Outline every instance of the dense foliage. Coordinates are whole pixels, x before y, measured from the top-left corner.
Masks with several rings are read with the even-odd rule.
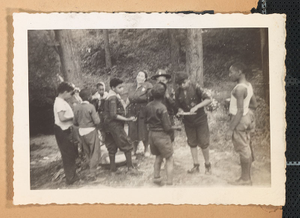
[[[72,30],[72,39],[77,48],[81,61],[80,65],[82,74],[82,79],[85,86],[93,87],[96,82],[100,80],[105,81],[107,85],[110,77],[119,77],[128,82],[133,82],[136,72],[140,69],[146,69],[153,75],[157,69],[162,68],[168,70],[171,63],[171,46],[170,33],[174,35],[179,44],[179,50],[178,65],[176,69],[181,70],[185,70],[185,60],[186,30],[182,29],[178,30],[156,29],[124,29],[120,30],[109,30],[109,34],[111,57],[113,68],[107,69],[105,63],[105,59],[104,42],[102,30]],[[61,75],[61,65],[59,56],[56,47],[56,43],[53,31],[41,30],[28,32],[29,83],[30,127],[31,134],[44,133],[51,133],[53,125],[53,102],[56,95],[55,90],[59,82],[57,75]],[[241,61],[248,65],[251,69],[261,69],[260,42],[260,34],[259,29],[202,29],[203,40],[204,68],[204,75],[205,79],[204,83],[207,88],[215,88],[227,78],[229,65],[236,61]],[[258,83],[262,83],[261,76],[256,74]]]

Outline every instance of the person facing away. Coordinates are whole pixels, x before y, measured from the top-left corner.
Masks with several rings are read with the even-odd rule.
[[[73,121],[74,125],[79,127],[79,134],[83,149],[88,161],[90,173],[90,176],[95,179],[96,177],[96,170],[99,163],[99,160],[101,156],[100,143],[96,126],[100,123],[100,119],[96,111],[94,106],[89,101],[92,96],[91,90],[86,88],[81,90],[79,94],[82,100],[82,102],[76,105],[74,109],[74,117]]]
[[[168,112],[166,106],[162,102],[164,98],[167,87],[164,83],[159,82],[153,86],[152,93],[154,100],[147,104],[145,112],[145,120],[149,127],[149,140],[151,153],[156,156],[154,167],[154,183],[160,184],[162,183],[162,179],[160,175],[161,165],[165,157],[166,161],[167,185],[173,185],[173,148],[170,136],[173,132],[176,127],[172,127]]]
[[[63,82],[59,84],[57,89],[58,95],[55,100],[53,108],[55,123],[54,128],[54,132],[57,143],[61,154],[66,181],[67,184],[69,185],[79,180],[79,178],[76,173],[76,166],[75,162],[78,155],[78,149],[73,142],[72,138],[72,134],[73,118],[74,114],[71,107],[66,100],[71,98],[74,92],[74,87],[71,83]]]
[[[123,91],[123,81],[117,78],[112,78],[110,82],[110,90],[104,104],[104,122],[106,134],[105,139],[105,144],[107,148],[109,154],[110,164],[110,170],[113,174],[120,173],[116,167],[115,158],[118,148],[125,154],[127,165],[127,172],[131,174],[136,175],[141,174],[133,167],[132,160],[132,156],[131,152],[133,148],[132,142],[125,132],[124,127],[125,122],[131,122],[136,121],[136,117],[125,117],[125,109],[123,104],[122,104],[120,95]]]
[[[150,92],[152,85],[151,83],[147,82],[148,75],[147,75],[146,71],[139,71],[136,77],[136,82],[133,86],[129,87],[128,92],[127,106],[128,116],[133,116],[137,118],[137,122],[130,122],[128,125],[129,129],[128,134],[132,141],[133,141],[134,145],[133,153],[136,154],[137,149],[140,142],[142,141],[144,145],[144,154],[147,158],[150,154],[148,148],[148,130],[144,120],[144,114],[145,108],[151,97]]]
[[[205,174],[211,174],[211,164],[209,158],[209,152],[210,136],[208,124],[207,116],[203,108],[211,103],[211,98],[203,90],[199,84],[195,84],[191,82],[187,73],[183,72],[179,72],[176,76],[176,82],[179,86],[175,93],[175,98],[178,109],[178,114],[176,114],[180,116],[185,112],[189,112],[195,115],[184,115],[183,121],[187,138],[187,142],[190,147],[192,157],[194,165],[191,169],[186,172],[191,174],[199,172],[199,167],[198,152],[197,145],[201,148],[204,158],[205,162]]]
[[[166,106],[169,116],[170,120],[172,125],[175,125],[174,116],[178,111],[178,109],[176,105],[175,101],[176,100],[171,97],[170,92],[167,87],[167,89],[165,93],[165,95],[162,101],[162,103]],[[154,80],[156,80],[156,83],[163,83],[167,85],[170,79],[171,79],[171,75],[169,74],[164,70],[159,69],[154,76],[150,77]],[[175,138],[174,132],[170,134],[171,140],[173,143]]]
[[[238,83],[233,89],[231,93],[229,112],[231,116],[231,119],[229,127],[226,133],[226,139],[229,140],[231,139],[235,150],[240,156],[241,170],[241,176],[235,181],[231,184],[238,185],[252,185],[251,176],[251,166],[254,159],[253,150],[252,150],[250,134],[255,128],[255,118],[252,109],[255,110],[257,106],[256,98],[254,94],[253,88],[251,84],[247,79],[247,69],[245,65],[241,63],[234,63],[229,69],[229,76],[232,81]]]

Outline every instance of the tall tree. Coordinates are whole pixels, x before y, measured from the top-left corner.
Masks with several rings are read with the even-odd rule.
[[[170,64],[169,68],[172,73],[173,71],[173,73],[179,70],[178,67],[179,69],[180,51],[180,45],[179,41],[176,37],[177,31],[176,29],[169,29],[168,31],[169,35],[170,47]],[[172,75],[172,79],[173,87],[175,84],[175,75]]]
[[[60,58],[61,64],[61,70],[64,80],[70,82],[77,84],[75,85],[79,85],[82,83],[81,76],[80,61],[79,54],[73,41],[72,34],[72,30],[54,30],[55,36],[55,38],[57,42],[57,44],[55,44],[56,51],[58,52]]]
[[[260,29],[261,43],[261,57],[262,69],[264,84],[264,94],[265,100],[269,105],[269,61],[268,42],[268,29],[266,28],[262,28]]]
[[[203,73],[203,51],[202,34],[201,29],[188,29],[187,32],[186,53],[186,72],[189,73],[192,82],[198,82],[202,87],[204,82]]]
[[[111,68],[112,67],[111,58],[110,50],[109,45],[109,34],[107,29],[104,29],[103,31],[104,37],[105,53],[106,66],[107,68]]]

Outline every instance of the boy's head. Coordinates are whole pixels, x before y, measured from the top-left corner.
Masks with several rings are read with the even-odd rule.
[[[110,88],[115,92],[118,94],[121,94],[123,91],[123,81],[120,79],[116,78],[112,78],[110,81]]]
[[[100,83],[96,83],[98,84],[96,85],[98,93],[102,96],[104,95],[105,90],[105,86],[103,82],[98,82]]]
[[[63,98],[66,99],[70,97],[74,94],[74,85],[71,83],[67,82],[63,82],[61,83],[60,83],[57,89],[57,91],[59,95],[63,95]]]
[[[175,81],[176,83],[177,84],[184,89],[186,89],[190,84],[189,75],[187,73],[183,72],[178,72],[176,75]]]
[[[161,82],[160,82],[156,84],[155,84],[152,89],[152,94],[154,99],[161,99],[165,96],[166,88],[167,90],[166,84],[165,84]]]
[[[246,76],[246,72],[247,70],[246,66],[242,63],[238,62],[239,63],[234,63],[229,69],[229,77],[234,81],[238,81],[242,75]]]
[[[81,90],[79,94],[79,95],[83,101],[89,101],[91,99],[92,95],[92,93],[90,89],[86,88],[85,88]]]

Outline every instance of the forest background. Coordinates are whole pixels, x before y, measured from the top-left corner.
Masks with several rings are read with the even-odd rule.
[[[271,181],[270,158],[270,138],[269,101],[268,34],[267,29],[252,28],[225,28],[221,29],[134,29],[102,30],[28,30],[29,89],[30,135],[30,178],[31,189],[45,189],[68,188],[64,185],[62,163],[53,133],[54,120],[53,115],[53,103],[56,96],[56,88],[62,79],[73,83],[80,88],[88,87],[96,90],[96,82],[103,81],[106,85],[106,91],[109,91],[109,80],[115,76],[125,81],[125,90],[122,97],[126,98],[127,88],[135,82],[135,78],[139,70],[146,70],[150,78],[159,69],[164,69],[173,77],[168,86],[173,90],[177,87],[174,83],[176,72],[185,71],[189,74],[193,82],[199,83],[213,96],[214,106],[207,108],[208,120],[210,131],[210,152],[213,165],[213,176],[206,176],[202,174],[192,177],[186,175],[186,170],[191,166],[184,129],[175,134],[174,154],[175,158],[174,164],[176,173],[174,180],[176,186],[228,186],[230,180],[238,177],[239,165],[239,158],[233,149],[232,143],[224,138],[229,122],[227,99],[235,84],[228,79],[229,66],[235,62],[242,62],[248,67],[247,74],[249,80],[253,86],[258,103],[258,107],[255,113],[257,122],[255,132],[252,136],[252,143],[255,159],[253,166],[252,178],[255,185],[264,186],[269,186]],[[138,154],[136,158],[136,165],[144,173],[142,177],[136,178],[124,175],[116,178],[110,176],[106,168],[99,168],[97,181],[89,181],[86,169],[80,165],[78,171],[84,181],[74,188],[87,187],[151,187],[153,155],[148,159]],[[176,124],[183,126],[179,120],[175,120]],[[107,150],[103,147],[103,155]]]
[[[30,135],[53,134],[53,103],[57,94],[56,89],[60,81],[60,77],[75,84],[78,88],[89,87],[96,88],[95,84],[100,81],[104,81],[108,91],[110,78],[115,77],[122,78],[128,86],[135,81],[136,73],[140,70],[147,70],[150,78],[159,69],[165,69],[173,78],[169,86],[174,87],[175,72],[186,71],[207,89],[211,90],[216,100],[222,105],[232,87],[228,77],[228,69],[232,63],[239,61],[247,65],[252,74],[251,81],[255,87],[256,94],[264,103],[268,104],[268,76],[267,29],[249,28],[225,28],[221,29],[129,29],[107,30],[28,30],[29,93],[30,121]],[[265,112],[262,116],[265,121]]]

